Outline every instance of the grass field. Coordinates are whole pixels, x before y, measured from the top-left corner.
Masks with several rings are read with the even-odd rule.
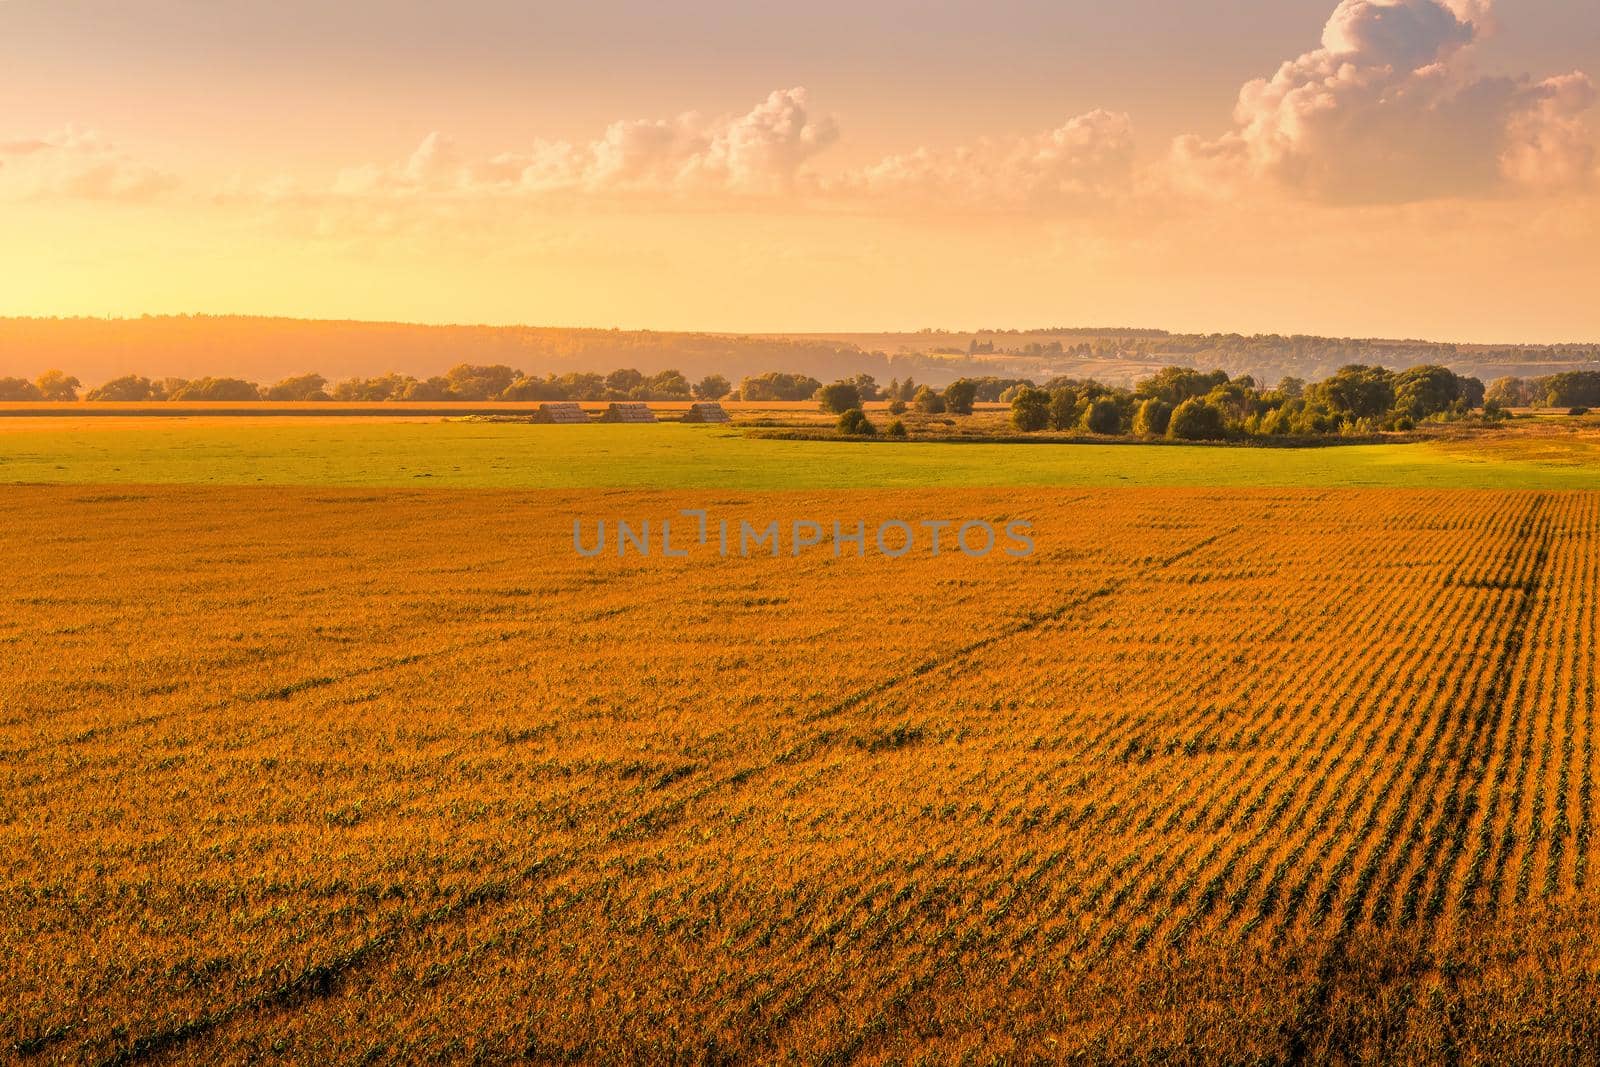
[[[115,1063],[535,1058],[589,1062],[1114,1060],[1579,1062],[1597,1047],[1593,845],[1600,494],[1288,489],[594,492],[13,486],[0,491],[0,664],[0,1047],[8,1058]],[[579,559],[570,547],[573,518],[652,518],[707,505],[728,518],[1032,518],[1039,546],[1032,558],[875,557]]]
[[[542,426],[362,418],[262,419],[239,416],[207,419],[0,419],[0,483],[321,485],[378,487],[643,488],[785,489],[1022,486],[1259,486],[1600,489],[1600,427],[1537,426],[1456,441],[1295,449],[1247,447],[808,442],[749,438],[728,428],[676,426]]]

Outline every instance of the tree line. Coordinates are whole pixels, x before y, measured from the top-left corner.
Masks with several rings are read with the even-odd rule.
[[[581,371],[533,377],[504,364],[458,364],[443,375],[421,378],[394,373],[368,378],[354,377],[335,383],[316,373],[290,377],[269,386],[234,377],[160,378],[125,374],[86,391],[78,378],[53,369],[33,381],[20,378],[0,378],[0,401],[76,401],[135,402],[168,401],[242,402],[253,401],[308,402],[665,401],[732,399],[759,402],[814,400],[824,388],[820,380],[805,374],[775,371],[743,378],[736,389],[723,374],[709,374],[692,383],[682,372],[670,369],[648,375],[628,367],[605,374]],[[882,399],[914,401],[926,409],[944,410],[942,396],[960,397],[965,386],[960,383],[942,393],[918,385],[910,377],[881,388],[871,374],[859,374],[848,380],[856,398],[852,405]],[[962,380],[973,384],[975,400],[993,402],[1021,379],[982,378]]]
[[[1534,378],[1505,377],[1497,379],[1488,386],[1487,401],[1503,407],[1536,407],[1577,409],[1600,407],[1600,371],[1575,371]]]
[[[408,402],[741,400],[750,402],[815,401],[835,415],[859,410],[869,403],[888,401],[891,413],[970,414],[977,403],[1010,403],[1013,427],[1024,432],[1084,430],[1099,435],[1131,434],[1214,440],[1232,436],[1311,436],[1401,430],[1478,411],[1493,420],[1507,407],[1600,408],[1600,372],[1569,372],[1534,378],[1500,378],[1490,386],[1434,364],[1394,372],[1378,366],[1352,363],[1315,385],[1290,376],[1267,390],[1253,378],[1172,366],[1126,390],[1090,380],[1057,378],[1040,385],[1029,379],[990,376],[961,378],[939,390],[907,377],[880,384],[872,374],[860,374],[825,385],[810,375],[777,371],[743,378],[736,389],[723,375],[709,374],[694,383],[676,369],[648,375],[628,367],[603,374],[583,371],[532,377],[504,364],[460,364],[441,375],[421,379],[394,373],[331,383],[320,374],[304,374],[266,386],[232,377],[160,378],[126,375],[85,390],[78,378],[56,369],[34,379],[0,378],[0,401]],[[853,427],[871,426],[864,416]]]
[[[1348,365],[1326,380],[1313,384],[1289,377],[1264,390],[1249,376],[1233,378],[1224,370],[1206,372],[1171,366],[1125,390],[1093,381],[1056,379],[1039,386],[1027,381],[961,379],[938,392],[911,382],[895,383],[889,391],[891,416],[912,408],[925,413],[971,414],[975,402],[993,399],[1010,403],[1010,424],[1022,433],[1083,431],[1102,436],[1133,435],[1188,440],[1219,440],[1241,437],[1315,436],[1413,430],[1420,423],[1449,421],[1475,415],[1492,420],[1503,416],[1503,410],[1487,400],[1483,382],[1439,366],[1422,366],[1396,372],[1375,365]],[[871,398],[858,380],[842,380],[820,388],[816,396],[824,411],[840,414],[840,431],[854,435],[871,435],[876,431],[860,407]]]
[[[694,383],[674,369],[646,375],[635,369],[620,369],[607,374],[576,372],[530,377],[508,366],[460,364],[443,375],[423,379],[394,373],[370,378],[355,377],[334,384],[316,373],[290,377],[268,386],[232,377],[156,378],[128,374],[84,391],[79,379],[54,369],[32,381],[21,378],[0,378],[0,401],[90,401],[123,402],[176,401],[234,402],[263,401],[300,402],[368,402],[400,401],[421,402],[666,400],[719,399],[730,394],[730,384],[721,375],[709,375]]]

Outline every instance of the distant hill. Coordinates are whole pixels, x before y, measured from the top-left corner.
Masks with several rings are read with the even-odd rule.
[[[165,377],[233,376],[268,383],[293,375],[317,371],[331,380],[395,372],[426,378],[461,363],[505,364],[531,375],[632,367],[648,374],[675,368],[692,379],[716,372],[733,380],[778,369],[828,380],[866,372],[884,380],[908,376],[937,387],[962,376],[1097,378],[1110,384],[1128,384],[1169,364],[1252,374],[1266,384],[1288,375],[1318,381],[1347,363],[1378,363],[1394,369],[1435,362],[1476,377],[1533,376],[1600,367],[1600,345],[1461,345],[1416,341],[1235,334],[1188,335],[1150,329],[1118,328],[743,335],[534,327],[448,326],[234,316],[193,315],[134,318],[0,318],[0,376],[31,377],[57,367],[92,385],[125,374]]]

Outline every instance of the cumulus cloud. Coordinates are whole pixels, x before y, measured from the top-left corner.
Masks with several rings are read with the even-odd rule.
[[[1594,85],[1582,72],[1542,81],[1473,75],[1470,50],[1489,31],[1490,0],[1341,0],[1324,28],[1321,46],[1283,64],[1272,77],[1249,82],[1240,90],[1232,130],[1214,140],[1191,135],[1177,140],[1172,153],[1180,171],[1198,183],[1226,190],[1241,179],[1267,179],[1319,198],[1356,201],[1417,200],[1440,196],[1486,194],[1510,187],[1563,188],[1585,184],[1593,178],[1592,142],[1584,120],[1595,101]]]
[[[744,115],[711,120],[690,112],[672,119],[617,121],[591,142],[540,141],[528,151],[475,160],[463,158],[451,141],[438,133],[430,134],[402,164],[348,171],[340,175],[334,191],[343,194],[513,194],[578,193],[594,195],[646,194],[689,197],[708,195],[769,196],[791,193],[807,182],[806,165],[838,139],[838,128],[831,116],[814,114],[804,87],[777,91]]]
[[[1501,196],[1514,191],[1562,193],[1596,184],[1596,150],[1588,120],[1600,96],[1589,76],[1577,71],[1541,80],[1481,75],[1473,69],[1473,47],[1492,31],[1492,0],[1338,0],[1317,46],[1240,89],[1232,127],[1218,137],[1178,137],[1164,158],[1140,160],[1129,115],[1093,110],[1037,134],[982,138],[957,147],[924,147],[848,167],[827,167],[825,152],[841,138],[838,124],[800,87],[775,91],[746,111],[709,119],[699,114],[613,122],[592,139],[545,140],[502,154],[467,153],[442,133],[430,133],[406,156],[391,163],[346,169],[331,182],[284,178],[266,186],[238,182],[215,197],[219,204],[252,202],[277,227],[286,217],[319,234],[496,233],[509,215],[528,210],[670,206],[911,216],[1017,213],[1058,219],[1090,215],[1142,225],[1193,212],[1195,202],[1172,192],[1188,188],[1220,201],[1259,204],[1268,186],[1291,191],[1287,202],[1399,204]],[[18,158],[53,149],[41,142],[0,146]]]
[[[174,176],[137,161],[93,131],[70,127],[42,138],[0,142],[0,195],[10,199],[68,198],[117,201],[144,201],[175,188],[179,183]]]
[[[866,207],[889,212],[939,206],[966,211],[1061,210],[1099,201],[1125,188],[1135,159],[1130,117],[1102,110],[1081,115],[1038,135],[987,139],[946,151],[921,148],[854,169],[824,173],[813,167],[819,156],[840,138],[835,119],[815,111],[804,88],[775,91],[746,114],[709,121],[692,112],[672,119],[614,122],[594,141],[538,141],[527,151],[470,159],[444,134],[430,133],[407,158],[390,165],[347,169],[333,183],[331,195],[351,199],[492,199],[496,197],[707,200],[721,203],[788,198],[821,207]]]
[[[1522,92],[1520,106],[1508,119],[1505,145],[1498,160],[1503,174],[1512,181],[1529,188],[1562,189],[1586,185],[1595,173],[1595,148],[1585,118],[1597,101],[1596,87],[1587,74],[1576,72],[1546,80]]]
[[[926,148],[890,157],[832,182],[831,190],[844,195],[921,206],[932,204],[970,210],[1066,209],[1095,203],[1124,191],[1135,160],[1131,120],[1128,115],[1098,110],[1073,118],[1057,128],[1031,137],[986,140],[941,153]]]

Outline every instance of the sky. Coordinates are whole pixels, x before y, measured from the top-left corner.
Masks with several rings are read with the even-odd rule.
[[[1600,341],[1600,94],[1600,7],[1563,0],[1122,0],[824,0],[794,7],[727,0],[454,1],[0,0],[0,315],[239,313],[419,321],[769,331],[1136,325],[1200,331],[1291,332],[1495,342]]]

